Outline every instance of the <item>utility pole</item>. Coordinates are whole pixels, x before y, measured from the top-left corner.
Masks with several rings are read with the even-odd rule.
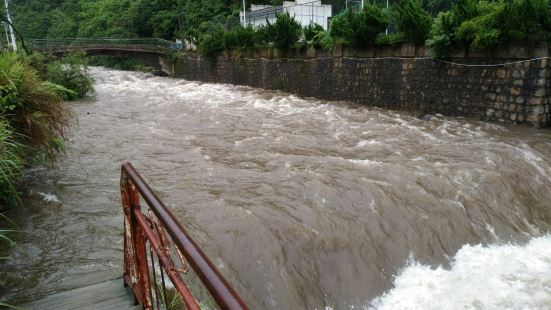
[[[10,39],[11,37],[11,43],[13,50],[13,51],[17,51],[17,46],[14,31],[11,25],[13,24],[9,10],[8,4],[8,0],[4,0],[5,4],[6,16],[9,23],[8,25],[9,29]]]
[[[386,0],[386,4],[387,12],[389,11],[389,0]],[[387,36],[389,33],[389,27],[387,26],[385,33]]]
[[[246,0],[243,0],[243,27],[247,27],[248,25],[247,26],[246,13]]]

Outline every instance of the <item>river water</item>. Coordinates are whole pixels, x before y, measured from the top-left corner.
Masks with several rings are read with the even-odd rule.
[[[70,132],[66,158],[51,170],[39,166],[29,171],[27,207],[12,214],[20,229],[10,253],[11,259],[0,266],[0,298],[17,303],[122,275],[122,215],[118,186],[121,162],[128,160],[132,162],[253,309],[273,309],[452,308],[541,308],[551,305],[551,131],[439,117],[426,122],[406,113],[299,97],[285,93],[238,86],[202,83],[150,76],[140,73],[93,68],[97,92],[96,97],[72,104],[79,120]]]

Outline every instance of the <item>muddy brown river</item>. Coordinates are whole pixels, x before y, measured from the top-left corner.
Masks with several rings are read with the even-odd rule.
[[[408,113],[293,96],[287,93],[236,86],[194,82],[98,68],[91,69],[96,79],[96,97],[73,103],[79,122],[70,131],[66,157],[54,168],[35,167],[28,171],[26,208],[10,214],[20,230],[13,236],[17,244],[8,250],[9,260],[0,263],[0,300],[18,303],[122,275],[122,211],[119,195],[120,164],[127,159],[133,163],[252,309],[348,309],[543,308],[551,304],[551,131],[441,117],[425,122]]]

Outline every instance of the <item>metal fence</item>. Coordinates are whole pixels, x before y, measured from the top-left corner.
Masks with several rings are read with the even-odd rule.
[[[283,5],[277,6],[256,6],[256,10],[247,10],[244,17],[242,10],[239,17],[229,18],[225,23],[226,29],[231,29],[238,26],[251,26],[255,28],[265,24],[268,22],[273,24],[276,20],[276,14],[287,12],[299,22],[302,26],[306,26],[312,23],[318,24],[327,30],[330,24],[331,19],[349,9],[357,12],[361,11],[363,3],[371,0],[322,0],[315,0],[310,2],[290,4],[291,2],[283,2]],[[395,4],[397,0],[375,0],[374,2],[380,6],[392,8]],[[389,33],[394,33],[396,28],[390,20]]]
[[[169,294],[167,286],[170,282],[186,309],[198,310],[202,308],[196,296],[192,291],[189,282],[184,280],[184,276],[190,271],[188,264],[208,291],[220,309],[237,310],[248,310],[247,306],[238,294],[230,285],[207,256],[195,242],[171,212],[160,200],[154,192],[130,163],[124,163],[121,168],[121,180],[120,185],[122,202],[124,213],[124,279],[125,283],[132,291],[141,308],[146,310],[155,309],[171,309],[168,298]],[[140,201],[144,202],[143,209]]]
[[[319,0],[310,1],[310,2],[290,4],[290,2],[284,2],[283,5],[277,6],[256,6],[256,8],[250,11],[246,11],[243,17],[243,12],[241,12],[239,19],[239,25],[258,27],[268,22],[273,23],[276,21],[276,14],[281,13],[288,13],[296,19],[302,26],[306,26],[312,23],[320,25],[325,29],[327,29],[329,24],[329,20],[333,14],[331,5],[324,4]]]

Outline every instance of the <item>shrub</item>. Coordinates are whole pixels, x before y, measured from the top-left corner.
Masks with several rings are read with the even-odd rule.
[[[454,29],[454,16],[453,12],[450,11],[446,12],[440,12],[434,21],[429,34],[429,38],[426,42],[426,46],[430,49],[433,58],[439,58],[446,57],[452,45],[452,42],[455,42]]]
[[[73,92],[63,92],[62,95],[65,100],[73,100],[83,98],[89,96],[94,92],[93,79],[90,75],[88,69],[88,65],[84,53],[72,53],[67,55],[63,59],[53,61],[47,64],[47,71],[44,77],[47,80],[64,87]]]
[[[470,44],[457,36],[456,35],[456,30],[460,27],[462,23],[478,16],[478,0],[460,0],[454,5],[450,11],[444,12],[440,12],[434,21],[429,34],[429,37],[426,42],[427,47],[431,50],[432,56],[436,58],[446,57],[452,48],[461,48]]]
[[[551,25],[551,15],[549,12],[549,0],[512,0],[511,5],[506,5],[502,13],[498,18],[498,25],[500,25],[502,37],[504,42],[521,41],[525,41],[530,43],[547,42],[550,40]]]
[[[332,19],[330,29],[330,34],[333,40],[341,40],[347,45],[355,47],[365,47],[373,44],[378,35],[385,30],[388,25],[388,15],[385,9],[373,3],[365,3],[363,9],[360,13],[356,13],[349,9]]]
[[[273,43],[273,39],[275,35],[276,30],[275,29],[275,25],[268,22],[266,23],[261,25],[256,29],[255,34],[255,41],[258,45],[270,47],[274,45]]]
[[[250,26],[246,27],[239,26],[234,28],[229,31],[225,31],[223,38],[224,43],[223,44],[225,49],[251,49],[255,47],[255,33],[254,29]]]
[[[274,47],[281,49],[286,49],[292,46],[299,41],[300,36],[302,31],[301,25],[287,12],[283,13],[276,13],[276,22],[272,25],[267,21],[268,27],[274,27],[270,30],[270,34],[273,35],[272,40]]]
[[[16,185],[21,175],[23,164],[22,158],[23,152],[23,146],[15,141],[13,137],[14,135],[13,131],[4,117],[0,117],[0,211],[6,207],[16,204],[19,200],[19,194]]]
[[[225,30],[219,25],[213,25],[215,26],[209,27],[208,31],[202,34],[199,39],[198,52],[204,57],[208,60],[214,61],[217,57],[224,49],[224,42]]]
[[[331,50],[334,45],[344,45],[347,43],[344,39],[340,38],[333,38],[331,35],[330,31],[326,31],[320,35],[320,42],[322,47],[326,50]]]
[[[34,68],[42,79],[47,80],[57,85],[50,85],[52,89],[56,90],[65,100],[73,100],[83,98],[93,94],[94,90],[94,81],[88,70],[88,62],[84,53],[78,52],[76,53],[71,53],[60,59],[51,55],[47,56],[37,53],[31,54],[26,60],[28,64]]]
[[[312,23],[302,29],[302,35],[300,41],[303,41],[307,45],[315,47],[321,47],[323,39],[326,34],[322,26],[318,24]]]
[[[405,41],[417,43],[424,43],[428,36],[432,24],[432,20],[428,13],[423,9],[419,0],[402,0],[393,8],[392,15],[395,20],[398,30],[404,34]]]
[[[29,66],[27,61],[20,59],[16,54],[4,53],[0,56],[0,87],[3,91],[2,98],[11,98],[0,102],[3,116],[8,120],[10,125],[17,134],[17,141],[29,146],[31,151],[43,153],[45,158],[53,161],[61,151],[59,142],[62,137],[66,127],[70,124],[72,113],[52,86],[52,83],[42,82],[36,70]]]
[[[445,57],[453,47],[466,47],[474,50],[483,49],[492,49],[501,46],[506,46],[514,42],[521,42],[533,45],[542,42],[548,42],[551,38],[551,19],[547,0],[512,0],[508,1],[502,0],[491,1],[461,0],[448,12],[440,13],[432,26],[427,45],[431,50],[434,57]]]
[[[408,40],[403,32],[399,32],[397,33],[386,35],[382,34],[378,36],[375,42],[376,45],[383,46],[394,45],[399,44],[405,42],[409,41]]]
[[[501,2],[494,2],[480,1],[477,6],[478,16],[463,22],[456,31],[456,35],[459,40],[466,42],[471,49],[481,49],[495,47],[502,43],[501,36],[501,28],[498,21],[505,8],[505,4]]]

